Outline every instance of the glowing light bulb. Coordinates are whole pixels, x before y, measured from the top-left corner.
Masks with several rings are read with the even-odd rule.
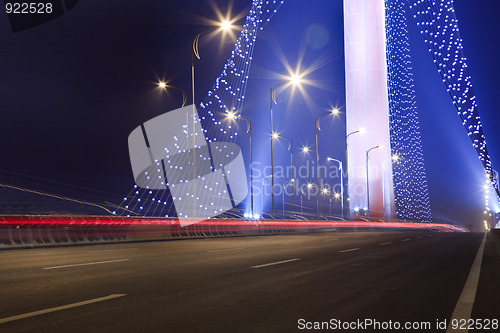
[[[222,22],[221,22],[220,26],[222,30],[226,31],[230,29],[231,29],[232,25],[232,23],[230,21],[226,20]]]
[[[292,84],[296,85],[300,83],[302,80],[302,79],[298,74],[297,76],[296,74],[292,76],[290,80],[292,83]]]

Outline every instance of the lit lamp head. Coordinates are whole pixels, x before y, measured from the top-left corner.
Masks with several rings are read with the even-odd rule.
[[[273,139],[278,139],[279,138],[279,134],[275,133],[273,133],[272,136]]]
[[[293,85],[296,85],[301,83],[302,79],[299,75],[294,74],[291,78],[290,81]]]
[[[338,199],[340,198],[340,193],[335,193],[334,196],[337,200]]]
[[[309,153],[310,149],[309,147],[305,146],[303,147],[302,148],[302,152],[305,153]]]
[[[232,120],[236,119],[237,118],[236,114],[232,111],[227,111],[227,118],[231,119]]]
[[[165,82],[161,81],[159,83],[158,81],[158,86],[163,89],[164,89],[168,86],[167,85]]]
[[[400,156],[397,154],[393,154],[392,157],[392,161],[394,162],[398,162],[400,160]]]
[[[323,188],[322,190],[322,194],[326,195],[327,193],[328,195],[329,191],[327,188]]]
[[[226,20],[220,23],[220,28],[225,31],[227,31],[231,29],[232,25],[232,23],[230,21]]]
[[[330,109],[330,113],[333,115],[338,115],[340,112],[341,111],[337,108],[333,108],[331,111]]]
[[[308,183],[307,186],[308,189],[311,189],[313,185],[312,183]]]

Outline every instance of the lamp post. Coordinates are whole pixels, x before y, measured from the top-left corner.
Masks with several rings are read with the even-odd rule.
[[[329,199],[330,205],[330,216],[332,216],[332,199],[334,199],[338,200],[341,196],[339,193],[335,193],[334,196]],[[343,215],[342,218],[343,220]]]
[[[384,146],[380,145],[378,145],[371,148],[366,151],[366,182],[367,200],[368,212],[368,216],[370,216],[370,205],[369,186],[369,155],[370,151],[371,151],[378,148],[382,148]]]
[[[349,171],[348,154],[348,148],[349,144],[348,143],[348,139],[351,135],[359,133],[360,134],[364,134],[366,130],[362,127],[357,130],[349,133],[346,135],[345,142],[345,153],[347,169],[346,172],[347,195],[347,203],[348,217],[350,217],[350,203],[349,190],[348,185],[349,187],[348,176]]]
[[[192,151],[192,161],[193,165],[192,170],[192,179],[196,179],[196,167],[195,163],[196,159],[196,149],[194,149],[196,146],[196,136],[194,135],[196,127],[196,115],[197,111],[195,99],[195,58],[200,59],[199,51],[198,46],[201,35],[220,29],[224,30],[228,30],[231,28],[231,24],[228,20],[220,23],[220,25],[208,29],[201,32],[195,36],[192,42],[191,49],[191,66],[192,100],[192,123],[191,121],[192,130],[191,134],[193,142],[192,143],[193,148]],[[187,134],[189,138],[189,125],[190,123],[188,119],[187,124]],[[194,182],[189,182],[192,183],[191,188],[191,193],[194,193]],[[213,160],[210,158],[212,170],[214,169]],[[208,148],[210,152],[210,144]],[[192,205],[190,209],[194,209]]]
[[[290,83],[297,84],[301,82],[301,77],[295,74],[291,79],[281,82],[276,85],[270,89],[270,115],[271,135],[274,137],[275,134],[273,124],[273,104],[277,104],[277,101],[275,99],[275,90],[279,87],[285,84]],[[271,140],[271,160],[272,186],[271,190],[272,194],[272,214],[275,215],[275,204],[274,181],[274,142],[275,141]]]
[[[191,63],[192,88],[192,97],[193,105],[195,105],[195,65],[194,67],[195,56],[198,60],[202,58],[200,58],[198,46],[201,35],[220,29],[224,31],[231,29],[231,22],[227,21],[222,21],[219,26],[216,26],[203,31],[196,35],[192,42]]]
[[[339,111],[339,110],[335,108],[331,110],[327,112],[326,112],[315,118],[315,139],[316,161],[316,176],[318,190],[320,187],[319,164],[319,157],[318,136],[318,131],[322,131],[321,130],[319,122],[320,118],[327,115],[338,115]],[[319,193],[318,192],[317,199],[317,217],[319,220],[321,210],[320,205],[319,197]]]
[[[327,188],[323,188],[321,191],[321,194],[325,196],[327,196],[329,194],[329,190]]]
[[[158,87],[164,90],[165,90],[168,88],[170,88],[178,90],[182,92],[183,97],[183,101],[181,107],[181,108],[184,107],[187,101],[187,94],[185,90],[184,89],[177,86],[166,83],[166,82],[161,81],[159,82],[158,83]]]
[[[313,185],[312,183],[307,183],[306,188],[307,186],[308,192],[308,200],[310,197],[310,190],[312,189]]]
[[[383,211],[383,220],[385,223],[386,219],[386,202],[385,181],[385,171],[387,163],[387,162],[391,162],[391,168],[394,168],[392,164],[397,164],[400,160],[401,159],[400,155],[395,153],[391,157],[391,159],[384,160],[382,164],[382,171],[383,169],[382,176],[382,199],[383,205],[382,203]]]
[[[254,200],[253,179],[253,159],[252,138],[252,132],[251,121],[247,118],[229,111],[228,113],[227,111],[227,117],[232,120],[236,120],[241,119],[247,122],[247,129],[246,133],[250,134],[249,135],[250,151],[250,178],[251,200],[251,210],[252,218],[254,215]]]
[[[338,163],[339,165],[339,169],[341,173],[340,181],[341,187],[340,193],[341,207],[341,214],[342,220],[344,217],[344,195],[343,176],[343,162],[337,159],[328,157],[327,160],[330,161],[334,161]]]
[[[281,138],[285,139],[289,141],[289,145],[288,150],[290,151],[291,161],[291,183],[293,188],[294,177],[293,160],[293,144],[292,139],[289,138],[278,134],[277,133],[273,133],[272,137],[273,141],[275,139]],[[292,188],[291,210],[291,214],[293,217],[294,213],[293,205],[294,197],[294,192]],[[274,195],[274,186],[272,190],[272,191]],[[274,172],[272,178],[274,181]]]

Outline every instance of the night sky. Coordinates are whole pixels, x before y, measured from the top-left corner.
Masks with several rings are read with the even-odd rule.
[[[239,16],[241,26],[252,1],[201,1],[197,0],[165,1],[81,0],[74,9],[53,21],[13,34],[6,13],[0,14],[0,64],[2,128],[0,132],[1,161],[0,183],[23,186],[98,202],[107,201],[119,204],[134,184],[128,153],[127,138],[131,131],[145,121],[180,106],[182,96],[175,90],[160,91],[155,84],[160,79],[190,90],[190,41],[221,15]],[[287,89],[278,91],[274,125],[281,133],[294,139],[297,167],[313,159],[298,153],[298,146],[314,144],[314,118],[335,106],[345,110],[342,0],[287,0],[259,36],[255,50],[242,115],[251,119],[254,126],[254,160],[263,165],[269,165],[269,88],[282,81],[288,67],[310,69],[307,79],[312,83],[304,87],[305,94]],[[433,218],[468,225],[481,224],[483,169],[411,16],[408,22],[417,97]],[[499,30],[496,14],[500,8],[499,1],[477,1],[455,0],[455,6],[486,138],[494,169],[500,169],[500,134],[497,128],[499,117],[495,102],[500,90],[497,37]],[[232,49],[238,32],[233,37],[226,35],[200,39],[201,60],[197,62],[196,99],[201,102],[214,83]],[[323,118],[319,148],[322,155],[344,159],[345,119],[342,114],[336,119]],[[276,145],[277,164],[286,164],[290,156],[284,143]],[[258,197],[256,201],[258,209],[270,209],[269,199]],[[12,192],[0,188],[0,201],[7,202],[13,197]],[[243,128],[238,142],[247,150],[247,141]]]

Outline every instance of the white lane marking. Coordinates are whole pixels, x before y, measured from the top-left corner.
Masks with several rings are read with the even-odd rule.
[[[353,249],[342,250],[338,252],[340,253],[355,251],[360,250],[360,248],[351,248]]]
[[[49,313],[63,310],[73,308],[90,304],[104,301],[125,296],[127,294],[113,294],[108,296],[92,299],[85,301],[70,304],[42,310],[27,313],[19,315],[4,318],[0,319],[0,324],[9,322],[26,318],[40,315]]]
[[[239,247],[241,248],[232,248],[222,249],[212,250],[208,251],[208,253],[221,252],[230,251],[234,251],[244,249],[244,248]]]
[[[403,242],[410,241],[412,239],[404,239]]]
[[[95,262],[85,263],[77,264],[73,264],[58,266],[46,267],[42,269],[45,269],[46,270],[63,268],[70,267],[84,266],[89,265],[93,265],[110,263],[126,261],[130,260],[132,259],[117,259],[119,260],[114,260]]]
[[[383,243],[378,244],[381,246],[392,244],[392,242],[387,242]]]
[[[446,333],[457,332],[468,333],[468,328],[464,330],[454,330],[452,327],[452,319],[465,320],[466,323],[471,318],[471,314],[475,298],[480,274],[482,261],[484,250],[487,234],[485,233],[481,244],[479,248],[469,274],[463,290],[452,315]]]
[[[296,258],[294,259],[290,259],[282,261],[269,263],[260,265],[252,266],[250,267],[253,268],[261,268],[276,265],[292,262],[300,260],[300,258]]]
[[[110,252],[111,251],[123,251],[137,249],[139,248],[127,248],[125,249],[114,249],[100,250],[88,251],[91,253]]]

